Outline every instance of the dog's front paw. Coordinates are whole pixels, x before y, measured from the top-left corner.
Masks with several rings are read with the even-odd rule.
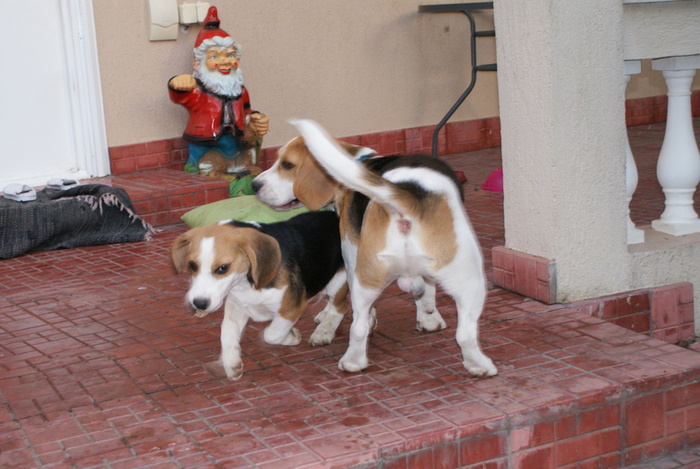
[[[292,328],[282,344],[283,345],[297,345],[301,343],[301,339],[302,339],[300,331],[296,328]]]
[[[312,346],[323,346],[331,344],[335,336],[335,330],[331,330],[320,326],[315,329],[315,330],[310,337],[308,343]]]
[[[239,349],[232,348],[234,349],[224,347],[221,355],[220,362],[227,377],[232,380],[238,380],[242,376],[243,364]]]
[[[224,366],[225,373],[229,379],[234,381],[238,380],[242,377],[243,365],[242,361],[240,363],[230,366]]]
[[[487,377],[494,376],[499,372],[496,367],[490,359],[486,359],[489,361],[484,363],[480,366],[469,365],[466,361],[463,363],[469,374],[475,377],[479,378],[483,378]]]
[[[275,326],[274,322],[264,330],[263,337],[265,342],[272,345],[278,345],[289,346],[298,345],[301,341],[301,334],[297,328],[292,327],[288,329],[287,328],[283,329]]]
[[[353,373],[361,371],[368,367],[368,361],[366,356],[355,359],[353,357],[349,357],[347,353],[340,359],[338,366],[340,370]]]

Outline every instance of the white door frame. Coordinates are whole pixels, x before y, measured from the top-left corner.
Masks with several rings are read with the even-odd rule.
[[[30,12],[36,13],[44,5],[48,6],[45,15],[56,15],[51,18],[52,23],[40,31],[39,39],[30,43],[34,47],[42,41],[51,41],[47,48],[53,55],[47,62],[50,68],[45,72],[33,57],[27,58],[10,48],[3,50],[1,61],[12,60],[13,54],[17,55],[15,68],[23,66],[22,60],[31,60],[27,67],[29,75],[25,86],[16,70],[9,76],[1,95],[0,122],[7,133],[1,136],[4,140],[4,151],[0,157],[0,192],[10,183],[23,183],[32,186],[44,186],[49,178],[84,179],[109,175],[110,169],[103,105],[92,0],[58,0],[54,3],[43,0],[33,0],[27,3]],[[0,1],[0,15],[9,18],[20,14],[24,5]],[[14,23],[0,31],[3,41],[10,42],[23,29]],[[37,114],[37,105],[43,106]],[[23,133],[15,133],[19,128]]]
[[[110,170],[99,67],[93,7],[92,0],[59,0],[59,9],[61,13],[61,23],[63,34],[63,47],[69,86],[70,117],[72,121],[74,151],[74,167],[77,171],[77,177],[97,177],[109,174]]]

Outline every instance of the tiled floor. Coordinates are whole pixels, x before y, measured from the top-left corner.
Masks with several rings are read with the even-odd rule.
[[[689,469],[696,469],[700,468],[700,447],[693,447],[676,453],[670,456],[655,459],[639,464],[631,466],[629,467],[636,469],[678,469],[682,468]]]
[[[394,287],[378,300],[379,327],[370,340],[370,367],[361,374],[345,374],[336,368],[347,343],[348,319],[341,326],[337,340],[328,347],[275,347],[262,343],[260,325],[250,324],[243,341],[245,372],[240,382],[227,381],[216,367],[220,313],[196,320],[182,302],[187,280],[172,273],[168,259],[170,243],[185,226],[167,226],[149,242],[36,253],[0,262],[0,468],[264,468],[371,467],[386,468],[471,467],[476,468],[619,467],[636,463],[655,468],[693,467],[700,459],[696,446],[700,444],[700,353],[647,337],[557,305],[547,305],[492,286],[481,324],[481,343],[500,368],[499,376],[480,380],[466,376],[454,338],[455,318],[452,300],[441,295],[438,304],[449,328],[437,333],[417,333],[411,301]],[[498,148],[447,157],[448,161],[467,175],[466,204],[484,250],[490,279],[490,248],[503,244],[502,194],[479,190],[488,175],[501,164]],[[663,205],[655,178],[646,176],[658,153],[663,125],[631,129],[632,141],[642,174],[632,210],[635,222],[646,223],[659,214]],[[298,324],[306,339],[314,327],[310,314],[320,307],[316,302]],[[645,461],[666,452],[674,454],[661,460]]]

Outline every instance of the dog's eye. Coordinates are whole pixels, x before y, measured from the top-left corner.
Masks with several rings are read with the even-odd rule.
[[[227,273],[229,269],[229,264],[222,264],[215,269],[214,273],[217,275],[223,275]]]
[[[285,170],[290,170],[294,168],[296,166],[292,163],[287,161],[285,161],[281,163],[281,167]]]
[[[189,261],[187,265],[188,268],[190,272],[195,273],[198,271],[198,265],[193,261]]]

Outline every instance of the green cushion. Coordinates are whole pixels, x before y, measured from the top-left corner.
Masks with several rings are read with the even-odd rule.
[[[255,176],[247,176],[241,179],[235,179],[231,181],[229,187],[230,197],[238,197],[244,195],[254,195],[255,193],[252,187],[252,182]]]
[[[184,214],[181,218],[189,227],[193,227],[214,224],[220,221],[233,219],[240,221],[256,221],[262,223],[270,223],[287,220],[297,215],[309,211],[305,206],[286,211],[278,211],[258,200],[257,197],[250,195],[242,195],[237,197],[226,199],[196,208]]]

